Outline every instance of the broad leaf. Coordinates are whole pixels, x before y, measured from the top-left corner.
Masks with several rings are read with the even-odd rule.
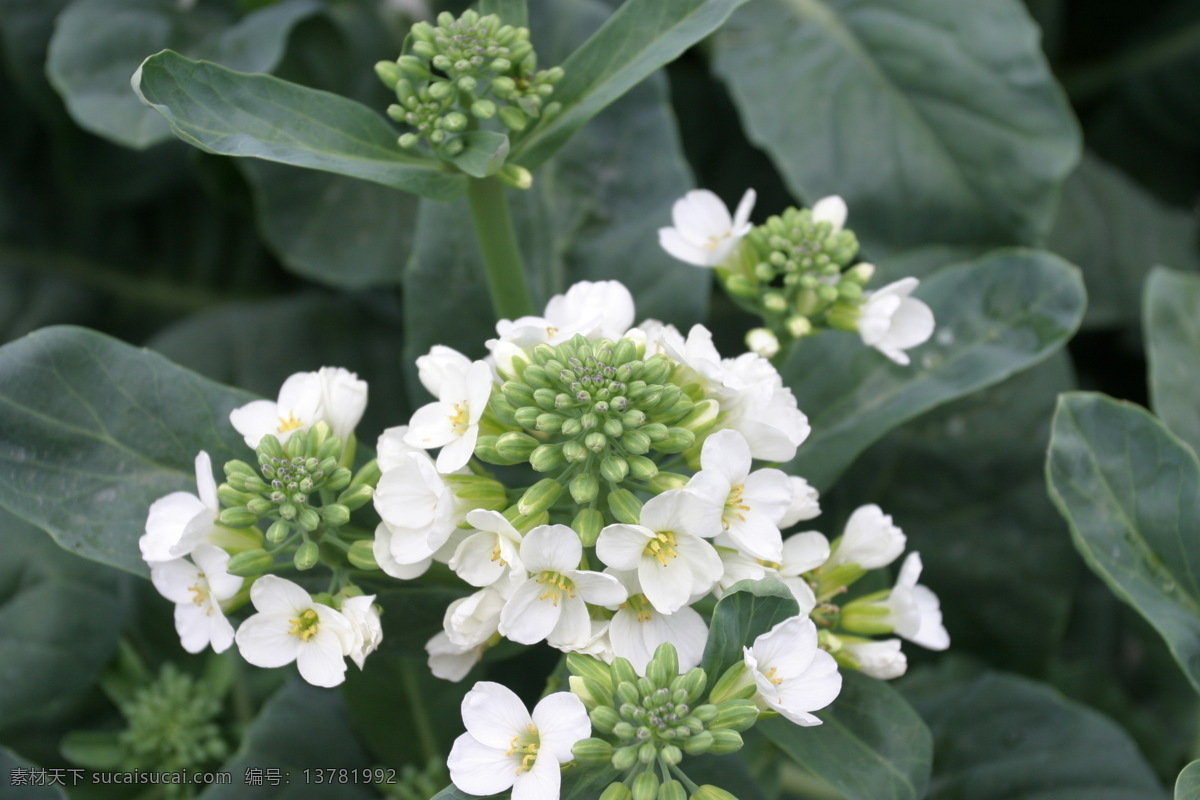
[[[735,584],[716,605],[710,625],[709,634],[701,665],[709,677],[709,689],[731,665],[744,661],[744,647],[752,646],[757,637],[771,630],[775,625],[799,614],[799,607],[790,590],[775,579],[756,582],[744,581]]]
[[[1149,367],[1149,387],[1153,409],[1169,428],[1192,447],[1193,451],[1200,452],[1200,371],[1196,370],[1200,362],[1200,275],[1189,275],[1157,267],[1149,276],[1145,284],[1144,319]]]
[[[209,4],[182,4],[175,0],[74,0],[57,19],[46,65],[47,74],[79,126],[119,144],[142,150],[170,138],[170,131],[161,116],[140,102],[129,86],[129,78],[146,56],[168,47],[244,72],[270,72],[282,57],[288,34],[296,23],[319,12],[323,6],[315,0],[287,0],[269,6],[240,19]]]
[[[965,6],[956,0],[759,0],[738,11],[716,38],[716,69],[730,88],[752,141],[768,152],[793,192],[810,203],[826,195],[841,194],[850,206],[850,225],[873,253],[884,254],[926,242],[1038,244],[1052,223],[1060,184],[1079,159],[1080,139],[1073,116],[1040,51],[1037,30],[1019,0],[983,0]]]
[[[199,795],[199,800],[239,800],[250,794],[270,800],[300,800],[313,797],[316,790],[320,797],[332,800],[368,800],[376,796],[369,785],[359,782],[348,782],[329,770],[364,770],[371,766],[351,727],[339,693],[314,687],[295,680],[279,691],[264,707],[248,730],[237,753],[220,770],[232,774],[233,782],[225,785],[212,785]],[[260,776],[271,770],[288,779],[275,785],[266,780],[253,785],[248,778],[255,769]]]
[[[1105,326],[1128,325],[1137,321],[1141,308],[1133,299],[1140,295],[1147,272],[1155,264],[1194,271],[1200,268],[1196,247],[1198,228],[1194,215],[1162,204],[1128,177],[1095,156],[1086,154],[1078,169],[1066,182],[1059,214],[1046,246],[1081,267],[1088,292],[1088,306],[1084,326]]]
[[[814,713],[824,722],[820,726],[800,727],[781,717],[760,723],[758,728],[796,762],[843,793],[848,800],[918,800],[923,797],[929,779],[932,751],[930,732],[912,707],[887,683],[848,670],[843,672],[842,691],[830,706]]]
[[[928,796],[931,800],[1088,800],[1155,800],[1164,794],[1157,780],[1127,733],[1113,722],[1085,706],[1071,702],[1049,688],[1026,679],[995,673],[987,673],[965,682],[947,681],[938,674],[929,676],[925,686],[912,693],[914,705],[922,712],[933,734],[936,759]]]
[[[36,528],[0,510],[0,537],[6,554],[0,565],[0,733],[14,734],[29,723],[51,717],[80,699],[112,656],[126,616],[120,596],[120,573],[102,568],[60,549]]]
[[[35,783],[33,776],[34,771],[40,773],[42,769],[18,755],[6,747],[0,747],[0,788],[8,789],[14,795],[19,795],[22,800],[67,800],[67,794],[58,786],[46,785],[44,778]],[[72,780],[72,773],[67,773],[63,785]]]
[[[526,0],[480,0],[480,13],[485,15],[495,13],[507,24],[522,27],[528,27],[528,12]]]
[[[465,133],[461,138],[465,148],[451,160],[463,172],[473,177],[482,178],[492,175],[504,165],[510,147],[507,135],[493,131],[478,130]]]
[[[556,86],[551,101],[561,104],[561,110],[514,146],[511,160],[534,170],[565,145],[582,126],[660,67],[674,60],[682,53],[721,26],[733,11],[748,0],[626,0],[597,32],[561,63],[565,76]],[[649,138],[638,142],[643,149],[657,140]]]
[[[1180,773],[1174,788],[1174,800],[1200,800],[1200,760],[1189,763]]]
[[[1079,271],[1056,256],[1036,251],[1012,250],[996,252],[975,262],[947,268],[924,280],[914,294],[932,307],[938,328],[929,342],[909,352],[913,363],[901,367],[862,343],[857,335],[829,332],[800,342],[780,371],[810,421],[813,431],[788,468],[822,489],[828,488],[860,452],[888,431],[926,411],[1000,381],[1041,361],[1063,345],[1079,325],[1085,301]]]
[[[205,151],[230,156],[258,158],[355,177],[440,200],[451,199],[464,191],[464,177],[447,172],[438,160],[398,147],[396,132],[386,120],[367,107],[349,99],[266,76],[242,74],[210,63],[196,62],[169,50],[147,58],[133,77],[133,85],[143,101],[165,116],[176,136]]]
[[[1194,453],[1142,408],[1093,393],[1062,394],[1056,411],[1046,466],[1050,495],[1069,524],[1074,542],[1087,563],[1121,599],[1133,606],[1160,633],[1193,685],[1200,691],[1200,540],[1196,535],[1196,521],[1200,519],[1200,463]]]
[[[156,499],[175,491],[196,491],[194,460],[198,451],[207,449],[215,466],[249,454],[244,442],[228,423],[228,411],[253,399],[251,395],[215,384],[173,364],[162,357],[84,329],[57,327],[35,332],[0,349],[0,507],[51,534],[62,547],[91,559],[144,576],[149,575],[136,542],[144,530],[147,510]]]

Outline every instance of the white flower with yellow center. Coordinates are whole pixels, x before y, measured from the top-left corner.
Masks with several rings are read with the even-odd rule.
[[[271,433],[284,445],[295,431],[306,430],[322,418],[324,382],[317,372],[302,372],[291,375],[281,387],[276,401],[262,400],[252,402],[231,411],[230,422],[237,431],[242,434],[247,445],[253,449],[257,448],[263,436]]]
[[[919,284],[918,278],[908,277],[892,283],[865,295],[858,322],[859,333],[864,343],[876,349],[898,364],[908,365],[911,359],[904,351],[920,345],[930,338],[935,328],[935,320],[931,309],[924,303],[909,295]]]
[[[720,505],[686,490],[666,491],[648,501],[642,509],[638,525],[616,524],[606,526],[600,533],[596,546],[597,555],[605,564],[618,570],[636,570],[643,592],[656,610],[663,614],[672,614],[710,590],[723,573],[722,562],[714,547],[703,538],[716,535],[721,529]]]
[[[410,578],[420,574],[427,568],[434,554],[447,545],[464,512],[451,489],[426,453],[419,451],[394,453],[389,456],[387,469],[383,469],[373,500],[382,522],[376,531],[375,547],[376,559],[384,570],[395,577]],[[391,564],[414,568],[424,564],[414,576],[410,569],[392,570]]]
[[[176,604],[174,616],[175,626],[185,650],[196,654],[210,645],[216,653],[224,652],[234,641],[234,629],[223,613],[220,603],[233,597],[241,588],[243,579],[225,572],[230,558],[228,553],[212,545],[199,543],[191,553],[192,562],[183,558],[151,564],[151,581],[161,595]]]
[[[256,580],[250,590],[250,599],[258,613],[245,620],[237,630],[235,640],[240,652],[248,663],[265,668],[279,667],[295,661],[302,677],[311,684],[324,687],[336,686],[343,682],[346,668],[344,657],[352,652],[355,645],[354,628],[344,615],[329,606],[315,602],[307,592],[295,583],[273,575],[264,575]]]
[[[923,647],[935,650],[948,649],[950,642],[949,635],[943,624],[939,601],[935,593],[923,585],[917,583],[923,568],[919,553],[913,552],[908,555],[902,565],[892,590],[864,597],[847,604],[844,609],[847,627],[865,618],[869,633],[894,631],[898,635]]]
[[[798,446],[804,442],[811,430],[806,416],[799,410],[791,389],[784,385],[778,372],[768,360],[754,353],[744,353],[738,358],[721,360],[722,387],[715,392],[723,414],[719,427],[737,430],[747,440],[753,458],[767,461],[786,462],[794,458]]]
[[[220,533],[217,521],[220,510],[217,494],[217,485],[213,475],[210,456],[204,451],[199,451],[194,462],[198,496],[187,492],[174,492],[155,501],[149,509],[144,535],[139,538],[139,547],[143,559],[150,564],[175,560],[189,555],[197,545]]]
[[[893,524],[892,517],[883,513],[879,506],[870,504],[857,508],[847,521],[842,535],[834,544],[832,552],[823,568],[827,570],[843,565],[855,564],[865,570],[880,568],[893,562],[904,550],[906,538],[901,529]]]
[[[510,640],[525,644],[533,644],[544,639],[553,647],[572,649],[585,647],[591,637],[591,624],[587,604],[610,606],[622,602],[626,596],[625,588],[611,575],[578,569],[583,556],[582,545],[577,534],[567,525],[542,525],[531,530],[520,542],[519,558],[530,578],[513,590],[500,615],[499,632]]]
[[[425,449],[442,447],[437,459],[437,470],[444,474],[454,472],[467,464],[473,454],[478,435],[479,421],[485,410],[493,387],[492,368],[485,361],[474,361],[464,373],[449,373],[443,376],[439,400],[421,407],[412,415],[405,441],[409,446]]]
[[[778,469],[766,468],[750,473],[752,462],[749,445],[741,434],[732,430],[723,430],[710,435],[704,442],[701,453],[701,470],[688,481],[687,489],[700,496],[713,498],[722,503],[721,516],[722,531],[731,538],[739,549],[759,559],[778,562],[782,557],[782,538],[778,525],[788,511],[792,500],[793,492],[787,475]]]
[[[806,727],[821,724],[821,720],[809,713],[828,706],[840,692],[842,681],[833,656],[818,647],[818,637],[814,623],[807,616],[797,616],[779,623],[769,631],[757,637],[752,646],[744,648],[744,662],[757,687],[755,699],[760,708],[777,712],[796,724]]]
[[[643,592],[636,571],[609,570],[605,572],[614,575],[626,589],[628,596],[624,602],[609,607],[616,612],[608,625],[608,635],[613,657],[623,657],[629,660],[639,675],[644,675],[646,667],[659,645],[669,641],[675,646],[681,673],[700,665],[708,635],[708,628],[702,617],[688,605],[669,615],[657,611]]]
[[[522,536],[500,512],[490,510],[476,509],[467,513],[466,521],[474,530],[458,546],[448,564],[465,582],[478,587],[490,586],[508,575],[513,582],[524,579],[525,573],[519,554]]]
[[[462,717],[466,732],[457,738],[447,761],[452,783],[461,791],[478,796],[487,796],[511,790],[512,800],[558,800],[561,786],[560,765],[574,759],[571,750],[576,743],[590,735],[591,723],[581,699],[568,692],[558,692],[543,698],[530,714],[517,696],[501,684],[480,681],[462,700]]]
[[[719,197],[709,190],[692,190],[675,203],[672,210],[673,226],[659,229],[659,245],[673,257],[686,263],[702,267],[718,267],[733,253],[736,245],[753,229],[749,219],[757,195],[753,189],[748,189],[743,196],[733,217]]]

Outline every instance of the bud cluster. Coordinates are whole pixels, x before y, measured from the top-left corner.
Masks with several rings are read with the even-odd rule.
[[[610,765],[624,776],[602,793],[602,800],[685,800],[709,796],[689,780],[679,765],[685,755],[696,756],[707,753],[722,755],[736,752],[744,746],[741,733],[754,725],[760,713],[754,703],[745,699],[731,699],[716,703],[704,700],[707,676],[699,666],[680,674],[675,646],[666,642],[658,647],[641,678],[627,659],[618,657],[609,665],[587,656],[572,653],[566,657],[573,691],[584,701],[597,737],[582,740],[572,749],[577,761],[586,766]],[[683,780],[660,780],[657,770]],[[694,791],[689,796],[685,784]]]
[[[436,25],[419,21],[412,28],[403,53],[395,62],[378,62],[376,72],[387,87],[395,91],[398,101],[387,109],[390,117],[415,129],[399,138],[400,146],[410,148],[426,139],[440,156],[453,159],[466,146],[460,135],[494,119],[506,130],[516,134],[527,129],[533,121],[553,115],[559,109],[556,103],[544,104],[563,75],[561,67],[539,71],[528,28],[504,25],[496,14],[482,16],[470,9],[457,18],[446,11],[439,15]]]

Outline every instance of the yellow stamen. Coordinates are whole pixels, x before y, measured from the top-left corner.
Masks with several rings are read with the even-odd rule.
[[[677,544],[674,531],[663,531],[656,533],[654,538],[645,547],[643,554],[654,558],[664,567],[668,565],[668,559],[674,559],[677,555],[675,548]]]
[[[449,416],[453,429],[459,433],[460,435],[465,432],[469,424],[469,411],[465,404],[453,403],[454,413]]]
[[[540,742],[536,728],[531,723],[528,727],[529,732],[527,736],[519,734],[510,741],[510,748],[505,752],[505,757],[510,757],[517,753],[523,753],[520,764],[516,771],[517,775],[531,770],[536,760]]]
[[[746,519],[742,512],[750,511],[750,507],[746,505],[742,502],[744,489],[744,485],[739,485],[732,488],[727,498],[724,511],[722,515],[722,523],[725,530],[729,529],[734,518],[742,522]]]
[[[548,590],[537,598],[541,601],[549,599],[556,608],[564,591],[570,599],[575,597],[573,582],[558,573],[548,571],[542,573],[535,579],[537,583],[546,584]]]
[[[303,427],[303,422],[296,418],[293,411],[289,410],[287,418],[278,417],[280,425],[276,428],[278,433],[284,433],[296,430]]]
[[[310,608],[304,611],[298,618],[293,618],[288,621],[293,625],[289,631],[289,635],[298,635],[303,642],[307,642],[318,632],[319,626],[319,619],[317,613],[314,609]]]
[[[725,239],[730,237],[730,232],[726,232],[720,235],[711,235],[703,246],[705,250],[713,251],[717,249]]]
[[[652,616],[650,603],[647,597],[643,594],[630,595],[626,602],[620,605],[620,609],[627,609],[635,613],[637,622],[649,622]]]
[[[202,584],[204,578],[204,574],[200,573],[197,578],[197,583],[187,588],[194,594],[193,601],[197,606],[203,606],[208,601],[209,595],[209,590],[206,584]],[[206,614],[211,614],[212,610],[211,606],[206,610]]]
[[[783,679],[773,677],[777,672],[778,667],[771,667],[764,675],[772,684],[777,686],[783,684]]]

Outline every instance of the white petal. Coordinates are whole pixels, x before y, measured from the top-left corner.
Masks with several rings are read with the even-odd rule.
[[[452,348],[442,345],[434,345],[428,353],[416,359],[419,379],[424,387],[435,397],[441,398],[443,386],[449,376],[464,377],[472,362],[466,356]]]
[[[196,518],[212,520],[212,513],[197,496],[187,492],[174,492],[155,501],[149,509],[144,534],[139,540],[139,546],[143,559],[149,563],[172,560],[189,554],[191,547],[180,547],[190,524]]]
[[[266,668],[278,667],[292,662],[297,657],[300,641],[298,637],[289,634],[290,624],[286,617],[272,616],[260,613],[252,616],[243,622],[237,630],[235,640],[242,657],[250,664]]]
[[[730,485],[738,485],[744,482],[749,474],[751,463],[750,449],[744,437],[735,430],[722,430],[712,434],[704,441],[701,454],[701,464],[704,471],[712,470],[726,478]]]
[[[546,638],[550,646],[569,652],[585,647],[592,637],[591,623],[586,603],[579,597],[570,597],[565,595],[560,598],[559,607],[559,616],[555,626]]]
[[[453,425],[452,418],[456,412],[452,403],[439,401],[420,407],[410,419],[409,430],[404,439],[405,443],[415,448],[430,449],[443,446],[460,438]]]
[[[560,763],[551,757],[543,757],[539,754],[530,771],[520,774],[515,781],[510,800],[559,800],[561,783]]]
[[[532,713],[532,720],[540,738],[539,758],[544,753],[548,753],[556,760],[561,763],[573,760],[571,749],[577,742],[589,736],[591,732],[591,724],[582,701],[575,695],[569,692],[557,692],[547,696],[538,702]]]
[[[709,263],[710,252],[690,242],[683,237],[677,229],[669,227],[659,228],[659,244],[670,255],[676,259],[695,266],[704,267],[715,266]]]
[[[478,427],[472,427],[468,428],[462,435],[449,443],[439,452],[436,464],[439,472],[443,474],[451,474],[467,465],[473,455],[479,432]]]
[[[219,512],[219,504],[217,496],[217,486],[213,474],[210,456],[204,451],[200,451],[197,455],[194,462],[199,498],[206,507],[214,512]]]
[[[519,585],[505,605],[500,617],[499,632],[510,640],[523,644],[534,644],[546,638],[558,623],[561,610],[545,592],[545,585],[532,580]]]
[[[830,654],[822,650],[818,650],[809,669],[800,677],[785,680],[778,688],[780,701],[784,708],[783,714],[792,718],[786,711],[800,712],[796,716],[808,717],[803,713],[818,710],[827,706],[836,698],[840,691],[842,680],[835,661]],[[806,722],[797,722],[802,725]]]
[[[848,211],[845,201],[839,196],[834,195],[823,198],[817,201],[812,208],[812,218],[814,222],[830,222],[834,232],[840,232],[843,228],[848,215]]]
[[[468,733],[459,736],[454,743],[447,762],[451,780],[458,789],[469,794],[480,796],[488,796],[505,791],[512,787],[516,776],[514,760],[504,755],[508,744],[502,749],[481,744]]]
[[[626,600],[628,595],[626,589],[617,578],[611,575],[592,571],[570,570],[564,572],[565,576],[575,584],[576,591],[583,600],[590,604],[609,607],[618,605]]]
[[[571,528],[565,525],[541,525],[530,531],[520,543],[520,558],[526,569],[532,574],[548,571],[561,572],[577,569],[582,557],[582,545],[578,536]]]
[[[313,599],[303,588],[288,580],[272,575],[265,575],[255,580],[250,589],[250,599],[257,610],[264,613],[296,616],[298,611],[310,607]]]
[[[946,650],[950,644],[949,635],[943,624],[939,601],[936,594],[923,585],[917,585],[913,591],[921,616],[920,628],[915,635],[908,638],[915,643],[926,648],[934,650]]]
[[[662,565],[653,557],[642,557],[638,566],[638,576],[646,596],[655,609],[664,614],[671,614],[687,604],[693,592],[693,576],[687,561],[679,557],[668,559],[666,565]]]
[[[410,580],[421,576],[427,571],[433,561],[431,556],[411,564],[402,564],[393,557],[391,549],[394,536],[393,532],[386,524],[381,522],[377,527],[376,534],[373,544],[373,554],[377,563],[385,574],[399,579]]]
[[[279,425],[279,410],[276,403],[266,400],[257,400],[230,411],[230,423],[244,438],[247,445],[253,449],[257,448],[263,436],[267,434],[277,434],[277,429]]]
[[[830,544],[824,535],[814,530],[795,534],[784,540],[781,574],[787,577],[795,577],[821,566],[828,560],[830,553]]]
[[[748,188],[740,200],[733,219],[732,228],[735,235],[742,236],[750,231],[749,218],[756,201],[756,191],[752,188]]]
[[[185,650],[190,653],[199,653],[211,644],[215,652],[223,652],[232,644],[234,636],[233,627],[217,607],[210,606],[204,607],[190,603],[176,605],[174,615],[175,626]]]
[[[494,551],[497,546],[499,537],[495,534],[488,532],[479,532],[469,536],[460,543],[449,563],[450,568],[457,573],[462,580],[476,587],[485,587],[491,585],[501,578],[507,565],[502,558],[493,558]]]
[[[462,719],[468,733],[478,742],[486,746],[508,750],[514,736],[527,734],[532,720],[529,713],[517,695],[505,686],[494,682],[480,681],[463,698],[461,706]]]
[[[194,596],[189,587],[198,583],[200,579],[200,570],[188,560],[182,558],[169,561],[155,562],[150,565],[152,583],[157,591],[165,598],[176,604],[188,604],[193,603]]]
[[[324,635],[325,620],[319,624],[321,630],[307,642],[302,642],[298,650],[296,661],[299,673],[310,684],[323,687],[332,687],[340,684],[344,681],[346,669],[343,646],[339,638],[333,635]]]
[[[625,570],[638,569],[644,551],[649,541],[654,538],[654,532],[640,525],[614,524],[605,527],[600,533],[596,545],[597,556],[605,564],[616,569]]]
[[[317,373],[321,389],[321,417],[330,427],[333,435],[344,440],[351,436],[362,417],[366,407],[368,398],[368,386],[366,382],[359,379],[356,374],[340,367],[322,367]]]

